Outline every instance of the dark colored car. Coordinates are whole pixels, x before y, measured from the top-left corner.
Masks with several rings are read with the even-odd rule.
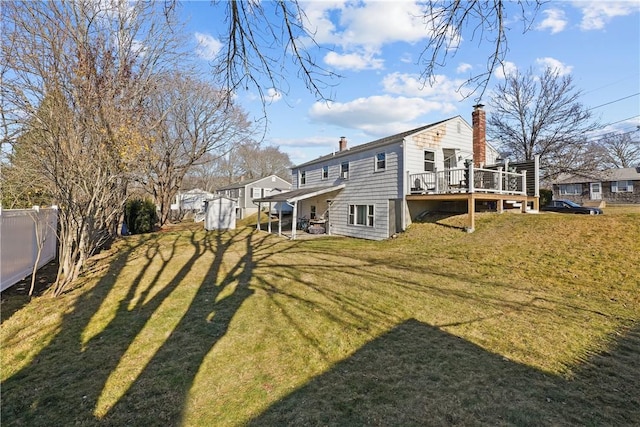
[[[542,211],[546,211],[562,213],[584,214],[597,215],[603,214],[603,211],[601,209],[594,207],[585,207],[578,204],[569,200],[562,199],[560,200],[554,200],[548,205],[541,208]]]

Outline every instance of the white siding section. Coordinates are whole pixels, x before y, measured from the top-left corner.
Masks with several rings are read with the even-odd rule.
[[[424,150],[432,150],[435,154],[436,170],[444,170],[445,150],[448,152],[455,151],[455,157],[456,167],[463,167],[466,159],[472,160],[473,156],[472,151],[472,129],[460,116],[428,129],[407,139],[407,169],[408,173],[413,174],[424,172]]]

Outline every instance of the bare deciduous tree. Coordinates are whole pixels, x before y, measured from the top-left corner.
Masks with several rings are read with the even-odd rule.
[[[282,152],[278,147],[268,146],[264,146],[257,142],[248,142],[239,146],[235,156],[239,173],[249,179],[255,179],[265,177],[271,175],[277,175],[284,178],[290,176],[290,169],[292,163],[288,155]]]
[[[250,136],[251,129],[244,112],[227,99],[227,94],[216,89],[208,83],[192,77],[175,75],[161,79],[149,98],[148,111],[152,130],[146,143],[142,160],[145,167],[142,179],[147,189],[153,196],[160,209],[160,225],[165,224],[169,220],[171,204],[189,170],[207,162],[213,158],[222,156]]]
[[[594,170],[597,160],[586,141],[586,135],[597,128],[597,124],[593,122],[590,111],[579,102],[581,92],[575,88],[571,76],[562,76],[555,70],[548,68],[539,76],[535,76],[531,70],[524,73],[516,72],[506,76],[505,81],[496,88],[490,103],[493,110],[490,114],[487,129],[490,138],[499,145],[506,156],[518,160],[530,160],[539,155],[544,179],[553,177],[563,172],[574,173]]]
[[[640,139],[638,136],[638,131],[624,133],[610,134],[603,136],[596,141],[596,145],[602,150],[602,168],[626,168],[640,166]]]
[[[78,276],[86,260],[113,235],[124,203],[130,171],[135,169],[130,153],[139,151],[145,132],[140,126],[145,97],[155,74],[171,64],[169,54],[177,51],[178,41],[167,27],[171,20],[164,7],[151,2],[103,1],[79,0],[55,2],[4,2],[2,8],[2,56],[4,61],[2,93],[3,127],[21,132],[5,132],[3,139],[21,134],[20,144],[24,144],[25,164],[45,178],[59,208],[60,229],[59,271],[53,294],[59,296]]]
[[[216,72],[225,77],[225,87],[232,91],[249,86],[255,87],[265,102],[264,90],[269,87],[277,88],[279,92],[286,93],[286,78],[282,73],[284,61],[292,61],[298,66],[298,76],[316,97],[322,99],[329,99],[325,91],[330,81],[336,74],[322,67],[310,53],[312,47],[317,47],[314,38],[315,31],[305,15],[303,2],[284,0],[264,2],[233,0],[224,2],[228,27],[222,41],[224,47],[217,63]],[[503,64],[507,51],[507,17],[513,22],[521,20],[525,32],[529,29],[543,1],[539,0],[518,0],[514,2],[505,2],[500,0],[463,2],[459,1],[444,2],[436,0],[429,0],[423,4],[423,17],[428,38],[420,57],[423,82],[430,83],[440,67],[444,66],[448,57],[455,55],[463,38],[471,42],[488,43],[487,66],[485,71],[470,78],[468,82],[474,91],[479,91],[478,99],[482,98],[493,72]]]

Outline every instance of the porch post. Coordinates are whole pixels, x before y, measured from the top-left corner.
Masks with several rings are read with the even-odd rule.
[[[257,224],[257,230],[261,230],[260,221],[261,206],[261,202],[258,202],[258,207]]]
[[[282,234],[282,202],[279,203],[281,203],[279,211],[279,215],[278,230],[278,235],[281,236]]]
[[[475,228],[475,198],[473,194],[474,193],[470,193],[468,197],[468,226],[466,230],[469,234],[470,233],[474,232]]]
[[[528,201],[526,185],[526,177],[527,171],[523,169],[522,183],[523,187],[524,199],[521,205],[521,211],[522,213],[526,213],[526,212]]]
[[[272,223],[271,216],[270,211],[271,213],[272,204],[270,201],[268,204],[268,214],[267,212],[268,220],[268,231],[271,235],[272,229]]]
[[[293,204],[292,219],[292,225],[291,240],[295,240],[297,225],[297,202],[296,200]]]

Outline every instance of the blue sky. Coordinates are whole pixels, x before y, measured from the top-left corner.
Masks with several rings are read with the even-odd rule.
[[[459,91],[460,86],[471,74],[483,71],[492,46],[463,34],[454,56],[449,56],[446,65],[437,70],[434,85],[421,85],[419,78],[422,68],[417,62],[428,37],[421,20],[415,18],[423,8],[415,1],[326,1],[305,2],[303,6],[322,50],[313,51],[320,65],[341,75],[329,92],[332,103],[318,102],[296,77],[296,69],[289,70],[287,93],[266,90],[272,97],[267,109],[269,123],[264,143],[277,146],[299,164],[336,150],[340,136],[346,136],[351,147],[459,114],[469,122],[475,97],[464,98]],[[548,65],[573,76],[575,86],[583,92],[582,102],[603,125],[602,131],[632,132],[640,123],[640,0],[630,1],[552,1],[544,4],[530,29],[524,33],[520,9],[510,6],[507,13],[509,51],[506,58],[506,68],[493,75],[483,102],[487,104],[491,89],[512,69],[540,71]],[[185,28],[198,64],[206,69],[210,60],[220,48],[221,6],[205,1],[181,2],[182,17],[189,20]],[[237,93],[237,101],[254,117],[262,117],[262,104],[254,91]]]

